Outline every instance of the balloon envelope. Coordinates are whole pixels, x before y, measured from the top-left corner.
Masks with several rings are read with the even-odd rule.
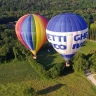
[[[46,41],[47,40],[46,35],[46,26],[48,22],[47,19],[40,15],[36,14],[28,14],[23,16],[17,21],[15,29],[16,30],[16,34],[18,38],[24,46],[28,48],[35,56],[38,51]]]
[[[76,14],[70,13],[62,13],[64,14],[60,14],[55,16],[51,19],[49,21],[47,25],[46,32],[48,41],[52,44],[53,48],[64,58],[65,58],[66,61],[69,61],[80,48],[84,43],[85,39],[86,40],[88,33],[88,29],[87,24],[84,19],[80,16]]]

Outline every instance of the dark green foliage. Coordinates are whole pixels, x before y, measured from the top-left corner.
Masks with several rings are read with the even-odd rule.
[[[28,54],[29,54],[27,49],[20,43],[16,37],[15,30],[14,29],[10,29],[9,26],[8,28],[6,24],[2,24],[1,26],[0,24],[0,62],[2,62],[2,63],[6,61],[10,61],[14,59],[22,60],[25,59]]]
[[[20,46],[14,46],[12,51],[13,51],[14,57],[15,60],[26,60],[28,54],[28,52],[27,52],[28,50],[26,51],[26,49],[25,49],[21,46],[21,49]],[[19,44],[18,44],[19,45]],[[20,45],[21,45],[21,44]]]
[[[96,72],[96,50],[92,50],[86,55],[79,53],[77,53],[73,58],[72,60],[73,64],[73,68],[75,72],[79,72],[84,73],[88,68],[92,73]]]
[[[85,58],[85,54],[84,54],[77,52],[72,59],[73,63],[74,62],[80,58]]]
[[[89,62],[90,66],[90,70],[92,73],[96,72],[96,53],[94,53],[91,57],[90,55]]]
[[[0,28],[0,62],[3,62],[11,59],[14,58],[12,50],[12,48],[15,44],[15,40],[16,36],[15,38],[14,34],[15,36],[14,31],[13,29],[6,28],[8,27],[4,24],[5,25],[1,25]]]
[[[95,42],[96,38],[96,23],[91,23],[90,25],[89,36],[88,34],[88,39],[94,40]]]
[[[61,75],[61,74],[63,71],[65,66],[64,63],[59,63],[61,64],[55,64],[54,67],[50,68],[48,71],[48,73],[49,77],[54,78],[55,78],[60,75]]]
[[[9,0],[11,1],[7,0],[1,0],[0,3],[0,13],[1,11],[0,20],[0,24],[3,23],[3,24],[6,23],[10,22],[15,21],[20,17],[25,14],[34,13],[38,13],[46,16],[48,19],[57,14],[65,12],[71,12],[76,13],[81,15],[85,18],[88,23],[88,24],[94,20],[95,20],[96,16],[95,11],[96,13],[96,1],[94,0],[66,0],[68,1],[64,0],[58,0],[60,1],[56,0]]]
[[[33,68],[40,78],[43,78],[48,77],[47,73],[43,65],[42,65],[38,63],[34,60],[33,59],[32,57],[28,57],[28,61],[32,68]]]
[[[74,57],[72,63],[73,61],[73,68],[75,72],[79,72],[84,73],[85,71],[86,70],[87,70],[89,65],[87,64],[89,64],[85,58],[85,55],[80,53],[77,53]]]

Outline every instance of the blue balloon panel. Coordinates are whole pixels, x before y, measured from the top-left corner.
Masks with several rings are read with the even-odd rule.
[[[47,26],[47,30],[49,30],[55,32],[71,32],[76,31],[83,30],[87,28],[87,24],[83,18],[79,15],[71,13],[64,13],[66,14],[62,13],[64,14],[60,14],[53,17],[49,22]]]

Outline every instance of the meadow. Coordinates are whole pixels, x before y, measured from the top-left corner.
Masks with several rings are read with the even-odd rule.
[[[84,45],[84,46],[80,48],[79,52],[84,53],[82,54],[87,54],[92,50],[96,50],[96,41],[87,40]]]
[[[40,74],[33,68],[28,60],[24,60],[26,61],[13,61],[8,63],[2,64],[0,66],[0,96],[96,96],[96,86],[93,85],[86,77],[86,76],[74,73],[75,72],[69,69],[66,69],[66,72],[65,72],[60,76],[54,79],[48,78],[41,78]],[[43,65],[46,70],[50,69],[55,64],[60,63],[64,61],[62,57],[55,51],[52,49],[51,48],[49,53],[46,49],[45,51],[41,50],[38,54],[38,58],[32,63],[36,62],[42,65]],[[88,54],[90,50],[95,50],[96,48],[96,42],[90,41],[87,40],[87,41],[83,47],[78,51],[85,54]],[[33,91],[34,89],[34,93]]]

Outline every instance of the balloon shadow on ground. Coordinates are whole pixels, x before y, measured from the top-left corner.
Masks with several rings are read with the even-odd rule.
[[[38,91],[37,94],[37,95],[41,95],[49,93],[55,91],[59,89],[65,85],[67,84],[58,83],[60,84],[53,85],[55,86],[50,86],[44,89]]]
[[[65,67],[63,71],[60,76],[65,76],[69,74],[72,74],[74,71],[72,67],[72,65],[69,67]]]
[[[56,57],[57,56],[53,56],[54,53],[55,55],[56,51],[52,48],[51,48],[49,53],[48,51],[49,49],[44,50],[40,50],[37,55],[38,56],[36,61],[44,66],[46,70],[48,70],[54,66],[55,64],[53,62]]]

